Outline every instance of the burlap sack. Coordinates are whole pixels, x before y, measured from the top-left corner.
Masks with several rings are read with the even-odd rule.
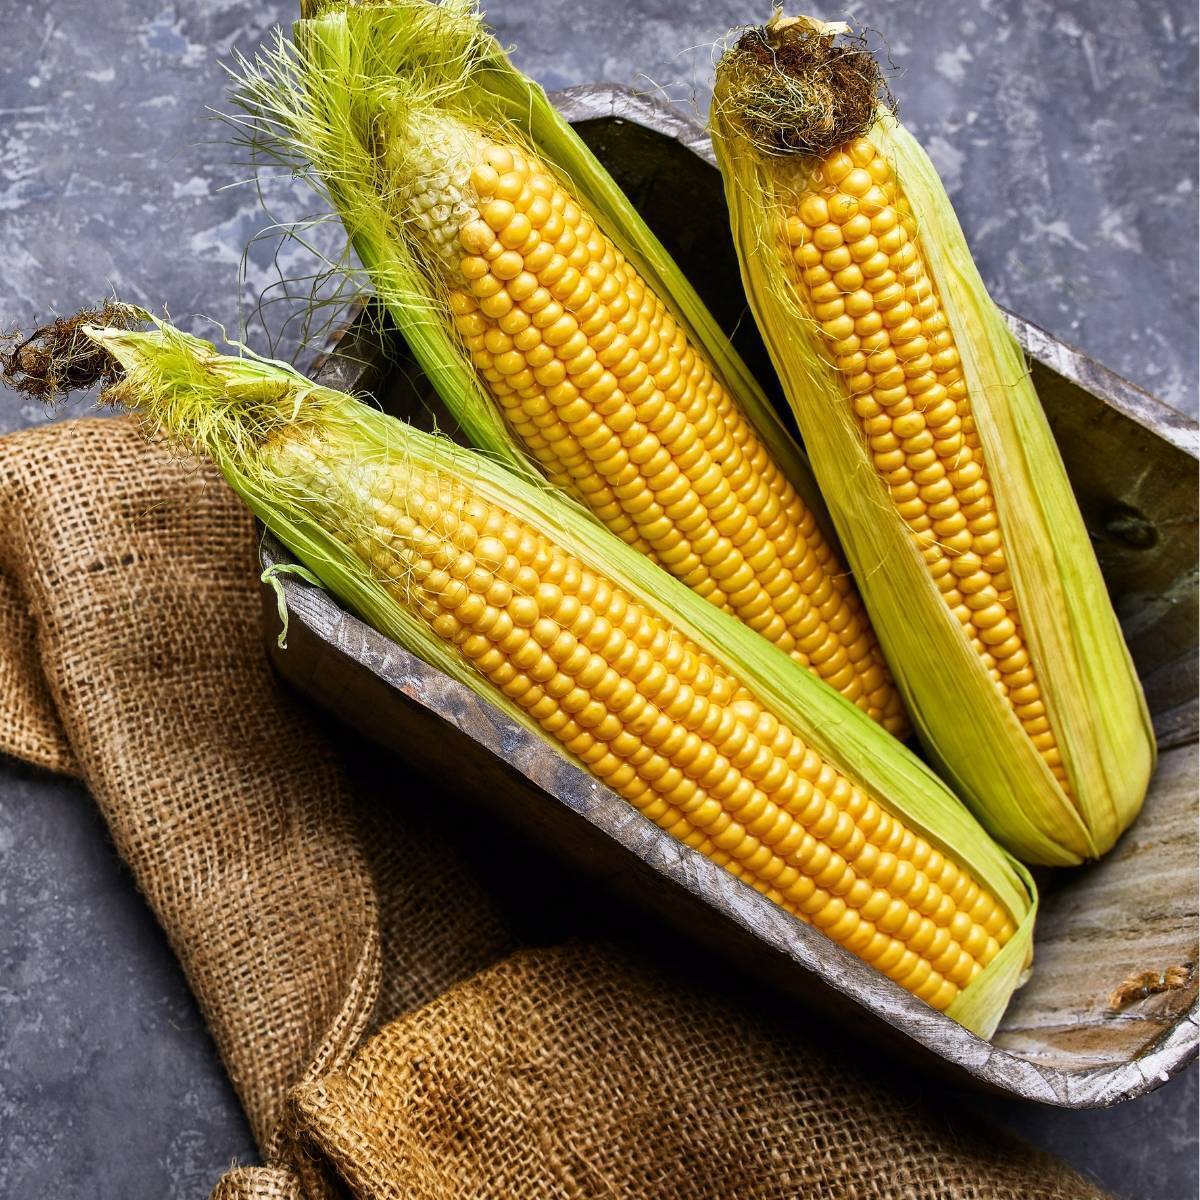
[[[691,1200],[780,1200],[797,1197],[861,1200],[903,1197],[925,1200],[1024,1200],[1096,1194],[1059,1163],[1038,1158],[1011,1142],[933,1123],[902,1099],[875,1085],[809,1040],[784,1033],[784,1021],[733,1003],[694,979],[685,986],[606,946],[572,946],[517,953],[372,1037],[347,1067],[293,1091],[300,1126],[360,1197],[441,1200],[462,1197],[687,1197]]]
[[[367,852],[376,853],[375,876],[389,880],[387,925],[396,931],[408,924],[422,963],[387,988],[383,1018],[432,997],[507,949],[502,929],[455,858],[427,839],[386,831],[364,839],[357,828],[349,793],[323,733],[280,691],[261,649],[253,522],[213,471],[152,448],[127,419],[93,419],[26,431],[0,440],[0,596],[7,597],[0,654],[3,750],[58,769],[76,763],[105,815],[115,841],[172,941],[265,1154],[275,1153],[287,1088],[344,1061],[372,1020],[381,992],[379,901]],[[418,882],[425,878],[442,904],[432,920]]]
[[[355,799],[321,726],[274,681],[261,650],[252,522],[210,470],[177,462],[120,419],[72,422],[0,438],[0,750],[84,778],[186,970],[258,1139],[266,1166],[234,1170],[217,1184],[213,1200],[302,1200],[339,1195],[372,1198],[662,1197],[1031,1198],[1089,1200],[1100,1193],[1067,1169],[1004,1138],[963,1135],[781,1025],[758,1006],[649,969],[624,949],[581,946],[515,952],[502,912],[448,842],[419,812],[368,792]]]

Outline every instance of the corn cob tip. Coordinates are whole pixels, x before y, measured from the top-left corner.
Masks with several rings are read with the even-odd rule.
[[[718,66],[715,102],[724,118],[761,152],[773,155],[822,155],[867,131],[875,120],[878,103],[894,110],[895,105],[876,58],[867,47],[865,35],[853,33],[845,23],[829,24],[805,17],[783,17],[778,10],[767,24],[747,30],[723,56]]]
[[[123,330],[136,328],[144,319],[137,309],[110,299],[98,307],[85,309],[41,326],[26,336],[15,330],[0,337],[0,348],[8,344],[9,349],[0,349],[0,377],[11,389],[51,404],[64,400],[71,392],[87,390],[100,383],[107,389],[116,382],[123,372],[116,358],[103,346],[87,335],[87,326],[105,326]]]
[[[99,404],[129,410],[150,434],[160,434],[190,453],[211,456],[222,467],[249,472],[279,438],[314,437],[314,429],[336,426],[337,416],[327,411],[328,393],[284,363],[262,358],[239,346],[240,357],[220,356],[210,344],[190,336],[135,306],[112,301],[44,325],[25,337],[15,332],[4,337],[14,348],[0,352],[0,378],[7,387],[53,404],[73,393],[100,385]]]

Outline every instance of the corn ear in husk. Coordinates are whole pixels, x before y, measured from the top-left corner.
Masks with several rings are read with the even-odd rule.
[[[813,466],[873,621],[922,740],[940,771],[1002,844],[1028,862],[1067,866],[1104,854],[1139,812],[1155,762],[1155,743],[1145,703],[1068,478],[1020,350],[984,287],[943,187],[926,154],[879,98],[880,75],[872,57],[841,28],[801,19],[778,18],[733,43],[718,66],[711,123],[747,294],[792,406]]]
[[[790,653],[899,736],[908,731],[907,719],[859,600],[834,547],[826,516],[801,455],[758,388],[687,282],[612,180],[535,84],[512,68],[470,3],[393,0],[377,5],[326,5],[243,71],[237,96],[264,151],[301,163],[336,207],[379,295],[454,418],[473,443],[520,469],[535,469],[586,506],[606,527]]]
[[[592,619],[605,602],[580,584],[580,572],[603,582],[613,623],[633,629],[617,610],[638,613],[661,633],[640,643],[652,660],[622,653],[610,660],[627,681],[617,685],[627,699],[700,655],[693,699],[719,675],[738,681],[740,699],[726,704],[720,727],[733,729],[751,704],[770,728],[785,726],[822,760],[819,788],[832,788],[832,770],[872,799],[865,811],[889,816],[894,834],[881,854],[871,851],[872,870],[884,864],[916,908],[918,901],[976,957],[988,937],[973,920],[1002,931],[964,987],[941,994],[948,1015],[987,1037],[1029,966],[1036,895],[1028,873],[995,844],[934,774],[874,722],[771,645],[661,571],[558,494],[440,436],[425,434],[306,378],[284,365],[250,356],[229,357],[163,323],[146,333],[93,325],[84,332],[118,364],[107,396],[137,412],[145,425],[212,459],[246,504],[327,588],[379,630],[499,707],[515,721],[609,782],[666,828],[669,822],[632,787],[633,769],[604,774],[605,760],[565,736],[562,714],[544,697],[530,704],[530,681],[539,644],[558,648],[569,620]],[[497,638],[482,657],[455,620],[469,615]],[[751,859],[726,856],[728,868],[770,896]],[[582,635],[615,654],[612,623]],[[901,933],[917,947],[928,945],[916,915]],[[945,892],[914,874],[913,860],[947,884]],[[585,724],[588,709],[545,684]],[[624,733],[651,738],[651,722],[625,724]],[[821,904],[844,918],[847,903],[827,895]],[[890,925],[891,901],[880,893],[879,923]],[[741,767],[731,760],[717,772],[736,778]],[[585,685],[602,696],[605,673]],[[502,607],[482,621],[484,599]],[[494,664],[502,649],[516,666]],[[675,705],[660,691],[661,715]],[[860,905],[862,892],[851,888],[846,898]],[[612,754],[629,752],[623,742],[613,740]],[[914,857],[914,838],[924,839],[922,856]],[[538,578],[527,578],[530,563],[540,564]],[[613,587],[626,599],[611,607]]]

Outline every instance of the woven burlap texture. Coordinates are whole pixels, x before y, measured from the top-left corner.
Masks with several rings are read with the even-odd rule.
[[[931,1117],[748,1005],[655,972],[619,949],[581,945],[514,952],[500,911],[450,847],[399,807],[352,795],[323,727],[276,683],[262,650],[253,522],[214,474],[149,443],[127,419],[87,419],[26,431],[0,441],[0,750],[84,778],[187,973],[267,1162],[234,1170],[217,1183],[213,1200],[313,1200],[318,1197],[515,1198],[822,1197],[871,1200],[1093,1200],[1096,1189],[1051,1160],[1005,1140],[974,1138]]]
[[[381,994],[380,913],[374,877],[396,875],[395,859],[407,864],[409,887],[389,887],[386,926],[413,925],[412,942],[429,968],[385,989],[392,1004],[411,1008],[498,956],[508,943],[454,857],[398,829],[363,838],[342,776],[324,734],[280,689],[262,653],[253,521],[213,471],[152,446],[128,419],[91,419],[29,430],[0,440],[0,596],[7,597],[0,658],[5,751],[54,768],[77,764],[126,859],[179,955],[264,1153],[282,1152],[284,1097],[289,1086],[342,1062],[370,1023],[398,1010],[375,1012]],[[447,903],[430,920],[418,882],[423,874]]]

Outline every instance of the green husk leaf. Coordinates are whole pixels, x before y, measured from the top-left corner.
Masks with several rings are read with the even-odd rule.
[[[317,386],[284,364],[250,356],[222,357],[206,344],[161,323],[150,333],[91,327],[85,330],[119,362],[125,376],[112,397],[136,411],[148,426],[213,459],[236,492],[262,521],[332,593],[387,636],[495,704],[516,722],[564,752],[522,709],[478,674],[388,590],[377,570],[350,549],[345,539],[361,538],[362,514],[328,495],[316,495],[278,463],[280,443],[320,445],[338,470],[353,472],[357,464],[406,461],[468,481],[482,496],[540,530],[587,565],[602,572],[739,676],[764,705],[888,809],[964,866],[1004,905],[1019,929],[993,963],[960,996],[949,1014],[984,1037],[989,1036],[1031,961],[1036,892],[1028,872],[994,843],[933,772],[853,705],[752,631],[696,595],[604,529],[560,494],[442,436],[423,433],[345,395]]]
[[[779,203],[795,170],[795,159],[746,131],[741,73],[719,66],[711,121],[746,289],[876,630],[922,740],[940,771],[1002,844],[1027,862],[1069,866],[1104,853],[1139,812],[1155,759],[1154,738],[1145,702],[1060,457],[1019,348],[982,284],[944,188],[924,152],[884,105],[878,105],[866,134],[889,159],[914,214],[926,263],[954,333],[1004,535],[1022,625],[1072,787],[1070,796],[1060,787],[1008,706],[999,701],[985,670],[943,600],[874,466],[841,381],[776,252]]]
[[[238,59],[232,98],[248,116],[240,121],[253,148],[303,173],[336,209],[376,291],[442,399],[471,442],[517,469],[533,475],[536,469],[504,423],[450,325],[444,288],[425,264],[397,213],[405,179],[395,165],[398,148],[421,145],[429,130],[447,118],[530,148],[561,177],[704,352],[802,499],[829,533],[831,526],[803,455],[747,368],[683,274],[603,166],[550,103],[543,89],[515,68],[483,22],[474,0],[387,0],[376,4],[314,4],[312,17],[296,22],[290,42],[282,35],[253,61]]]

